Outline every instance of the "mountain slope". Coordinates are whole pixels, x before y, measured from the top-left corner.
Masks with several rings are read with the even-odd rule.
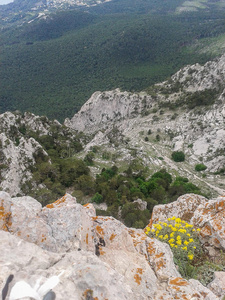
[[[74,129],[88,133],[95,133],[95,137],[86,150],[95,145],[103,145],[110,153],[123,152],[121,159],[125,161],[140,157],[148,167],[155,170],[159,167],[165,167],[180,175],[184,176],[201,185],[207,182],[208,188],[214,186],[215,191],[221,193],[225,187],[224,177],[215,181],[216,176],[212,172],[220,172],[224,173],[225,161],[224,151],[225,147],[225,132],[224,128],[225,120],[225,55],[202,66],[198,64],[186,67],[172,76],[170,80],[156,85],[145,92],[134,94],[117,90],[106,92],[96,92],[91,97],[71,120],[66,119],[65,124]],[[183,163],[176,163],[170,159],[173,151],[184,151],[187,160]],[[195,169],[196,164],[204,164],[207,168],[204,174],[198,173]],[[110,137],[114,134],[114,142],[110,142]],[[116,141],[120,141],[120,145],[115,149]]]

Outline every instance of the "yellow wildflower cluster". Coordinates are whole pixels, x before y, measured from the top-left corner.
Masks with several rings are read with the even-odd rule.
[[[196,232],[200,232],[200,229],[196,229],[190,224],[179,218],[173,217],[167,219],[167,222],[161,222],[152,225],[152,228],[146,227],[145,233],[151,237],[155,237],[160,240],[169,244],[172,249],[180,251],[181,250],[187,253],[186,257],[190,260],[193,260],[195,251],[197,244],[197,237]]]

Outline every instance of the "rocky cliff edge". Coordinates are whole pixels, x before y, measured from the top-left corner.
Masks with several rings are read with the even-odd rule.
[[[186,280],[182,278],[173,262],[172,253],[168,245],[157,240],[146,236],[143,230],[128,228],[117,220],[111,217],[98,217],[92,204],[81,205],[76,203],[76,199],[68,194],[55,202],[42,208],[36,200],[30,197],[22,197],[12,198],[6,192],[0,192],[0,248],[1,252],[0,265],[0,290],[4,287],[7,279],[10,275],[14,275],[7,294],[7,300],[10,293],[10,288],[20,281],[24,281],[34,289],[40,291],[39,285],[56,276],[60,275],[59,283],[53,288],[57,300],[63,299],[91,299],[108,300],[135,299],[139,300],[156,299],[208,299],[212,300],[221,299],[225,293],[224,272],[219,272],[210,289],[202,285],[196,280]],[[217,247],[225,249],[224,221],[225,211],[225,197],[208,201],[207,199],[192,194],[180,197],[176,202],[166,206],[155,207],[151,222],[164,218],[167,212],[177,216],[185,215],[186,207],[196,208],[185,216],[191,220],[204,231],[210,226],[212,237],[218,239]],[[210,232],[207,230],[206,238],[210,239]]]

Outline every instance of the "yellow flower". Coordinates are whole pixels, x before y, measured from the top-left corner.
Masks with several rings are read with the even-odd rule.
[[[195,245],[193,248],[196,249]]]
[[[186,245],[190,244],[189,243],[189,242],[185,240],[184,243]]]
[[[163,226],[167,227],[169,225],[167,223],[163,223]]]
[[[174,244],[170,244],[171,247],[174,247],[176,245]]]
[[[176,241],[177,245],[181,245],[182,243],[182,241],[180,240],[178,240]]]
[[[180,224],[181,220],[180,218],[176,218],[175,220],[178,224],[179,222]]]
[[[171,221],[171,218],[166,219],[169,221]]]
[[[177,240],[181,240],[181,238],[178,234],[177,239]]]
[[[167,242],[172,243],[176,240],[172,239],[171,239]]]
[[[189,243],[191,243],[195,241],[191,238],[190,240],[189,238]]]
[[[188,254],[188,257],[191,261],[194,257],[194,255],[192,254]]]
[[[157,237],[161,239],[163,238],[163,235],[161,235],[159,236]]]
[[[168,235],[166,234],[163,239],[166,240],[164,239],[168,239]]]
[[[175,220],[176,218],[174,215],[171,219],[171,220]]]
[[[194,232],[197,230],[193,229],[191,230]]]
[[[174,237],[174,233],[173,231],[170,235],[170,237]]]
[[[202,230],[200,229],[199,227],[197,230],[198,232]]]
[[[187,236],[190,237],[190,235],[191,234],[187,233]]]
[[[182,248],[182,249],[187,251],[187,247],[186,246]]]
[[[151,229],[151,232],[155,232],[155,229]]]

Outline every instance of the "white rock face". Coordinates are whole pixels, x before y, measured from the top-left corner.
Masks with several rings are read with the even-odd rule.
[[[179,171],[180,175],[186,177],[192,181],[197,180],[199,184],[204,181],[209,188],[220,194],[224,192],[225,188],[224,180],[217,181],[215,177],[211,179],[206,177],[202,180],[202,174],[195,172],[195,165],[202,163],[207,167],[206,172],[213,173],[222,170],[225,164],[224,150],[225,145],[225,55],[214,61],[209,62],[202,66],[198,64],[185,67],[178,72],[168,81],[156,85],[152,92],[132,94],[118,90],[94,93],[90,99],[84,104],[79,112],[71,120],[65,119],[65,125],[77,130],[96,135],[86,147],[87,152],[93,146],[104,145],[110,151],[114,152],[114,145],[110,137],[114,134],[114,140],[119,141],[122,159],[126,161],[132,160],[131,152],[124,150],[133,148],[137,150],[136,157],[140,157],[149,168],[157,168],[164,167],[170,170]],[[209,97],[215,97],[214,104],[193,107],[192,109],[188,108],[188,97],[196,92],[216,90],[215,94]],[[184,151],[188,168],[181,164],[177,164],[170,160],[172,151]]]
[[[146,236],[143,230],[129,229],[120,222],[111,217],[96,217],[92,204],[83,205],[77,204],[75,199],[67,194],[62,198],[42,209],[34,199],[29,197],[11,198],[8,193],[0,192],[0,250],[1,254],[0,263],[0,288],[2,290],[10,273],[14,276],[13,280],[9,285],[8,297],[10,295],[11,289],[17,282],[24,281],[34,290],[38,290],[38,286],[44,283],[53,276],[59,276],[59,282],[53,289],[57,299],[61,300],[68,299],[78,300],[83,299],[106,299],[113,300],[118,299],[131,300],[190,299],[195,296],[199,299],[219,300],[216,294],[196,281],[188,281],[182,278],[174,265],[171,251],[168,245]]]

